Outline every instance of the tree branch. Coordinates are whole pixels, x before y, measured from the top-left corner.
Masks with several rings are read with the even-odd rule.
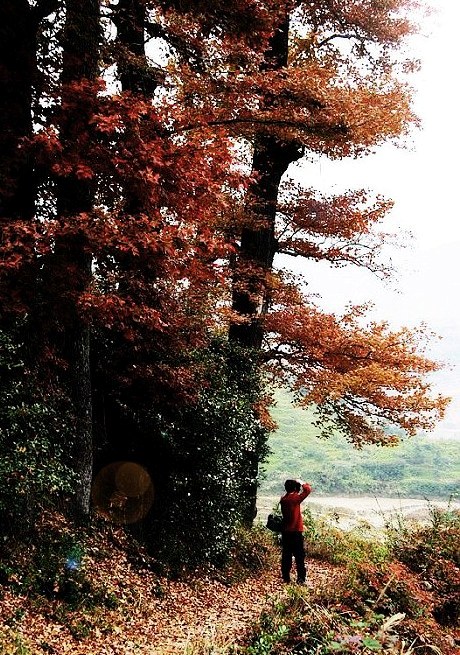
[[[195,72],[201,73],[205,73],[205,66],[202,54],[198,48],[193,48],[186,40],[171,34],[163,27],[157,23],[146,23],[145,28],[148,37],[152,39],[159,38],[167,42],[183,60],[187,62]]]
[[[355,40],[364,43],[364,39],[356,34],[352,33],[338,34],[340,33],[335,33],[325,38],[320,42],[316,45],[319,49],[331,41],[335,39],[340,39]]]
[[[341,135],[346,136],[349,132],[349,128],[343,124],[333,126],[320,124],[315,125],[311,125],[293,120],[288,120],[276,119],[278,120],[251,118],[234,118],[230,119],[219,119],[208,121],[203,125],[197,123],[186,125],[178,131],[184,132],[189,131],[203,127],[212,126],[239,125],[245,124],[274,126],[275,127],[295,128],[301,131],[312,134],[316,133],[320,133],[324,136],[330,136]]]

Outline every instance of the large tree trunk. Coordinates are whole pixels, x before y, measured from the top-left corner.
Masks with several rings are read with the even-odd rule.
[[[41,285],[40,268],[43,258],[37,256],[32,231],[28,232],[35,220],[38,176],[28,140],[33,136],[33,109],[40,92],[38,88],[41,79],[37,64],[38,36],[41,20],[57,9],[59,0],[40,0],[32,7],[27,0],[3,0],[0,4],[0,239],[6,248],[16,246],[10,241],[9,230],[19,235],[20,245],[25,251],[29,245],[28,260],[22,261],[19,269],[13,267],[8,271],[2,271],[2,294],[1,321],[4,329],[17,328],[17,312],[27,313],[28,320],[22,336],[26,346],[24,353],[28,359],[28,366],[34,368],[37,363],[38,352],[42,347],[42,329],[40,323],[40,303]]]
[[[89,514],[93,456],[90,357],[90,328],[80,315],[75,303],[79,295],[88,288],[92,278],[91,266],[92,258],[83,230],[66,236],[65,228],[56,243],[53,268],[60,282],[56,285],[58,292],[60,286],[62,291],[60,309],[64,328],[63,350],[68,366],[65,376],[65,382],[72,400],[75,418],[75,441],[69,454],[72,467],[76,472],[79,480],[75,510],[78,516]],[[72,84],[83,80],[94,81],[98,74],[100,23],[100,9],[98,0],[66,0],[66,19],[62,42],[63,47],[62,98],[63,105],[78,107],[79,115],[75,116],[71,110],[66,114],[61,129],[61,138],[64,149],[75,150],[91,117],[91,110],[84,101],[79,102]],[[93,189],[90,181],[70,175],[58,181],[57,206],[58,221],[65,225],[68,220],[92,209],[93,205]]]
[[[276,252],[275,224],[280,182],[289,165],[302,155],[302,149],[296,141],[284,141],[276,136],[268,134],[261,134],[255,138],[252,163],[253,183],[248,191],[247,210],[248,224],[243,228],[240,238],[240,247],[234,271],[234,285],[232,297],[232,308],[244,320],[235,322],[229,327],[229,339],[246,349],[261,350],[264,336],[263,319],[270,306],[270,292],[267,282]],[[286,66],[288,61],[288,48],[289,18],[288,13],[271,39],[269,49],[265,54],[264,70],[275,70]],[[245,510],[245,522],[251,524],[256,515],[257,483],[260,454],[253,452],[247,454],[247,467],[246,478],[251,481],[247,489],[247,506]],[[267,97],[266,101],[267,107],[271,101]]]
[[[0,5],[0,119],[1,123],[0,136],[0,218],[4,220],[15,219],[27,219],[33,217],[35,196],[34,192],[32,163],[21,147],[21,140],[32,135],[32,88],[36,73],[36,24],[27,0],[4,0]]]
[[[32,135],[32,99],[33,85],[36,78],[36,42],[37,22],[26,0],[3,0],[0,4],[0,242],[2,246],[9,243],[8,229],[17,222],[26,226],[33,220],[35,209],[35,182],[32,162],[23,141]],[[8,329],[15,315],[10,311],[27,296],[29,300],[34,296],[32,289],[35,277],[30,266],[22,269],[20,274],[14,269],[2,272],[2,298],[0,311],[2,327]]]
[[[56,9],[59,0],[39,0],[32,8],[27,0],[1,0],[0,5],[0,169],[0,221],[15,219],[29,220],[34,216],[36,189],[33,162],[27,148],[22,148],[22,141],[32,135],[32,103],[33,89],[37,79],[37,33],[41,19]]]
[[[113,7],[113,20],[117,28],[117,41],[120,46],[117,57],[119,77],[123,91],[129,91],[136,95],[147,95],[153,92],[155,87],[151,88],[149,82],[149,69],[145,51],[145,32],[146,10],[145,2],[138,0],[119,0],[118,4]]]
[[[242,346],[259,350],[262,346],[263,334],[261,319],[268,310],[270,303],[269,291],[266,284],[266,278],[272,267],[277,248],[275,236],[275,220],[280,182],[289,165],[301,156],[301,150],[296,142],[282,142],[276,136],[263,135],[256,138],[254,146],[252,169],[255,180],[248,192],[248,212],[250,216],[249,223],[255,221],[259,227],[244,226],[241,234],[238,260],[236,265],[232,307],[246,321],[233,323],[230,327],[229,338]],[[255,274],[251,277],[246,273],[248,263]]]
[[[0,227],[16,220],[27,223],[35,218],[36,178],[33,161],[22,141],[33,135],[32,103],[34,86],[37,80],[37,34],[41,19],[57,9],[59,0],[40,0],[32,7],[27,0],[3,0],[0,5]],[[53,262],[49,261],[51,276],[60,278],[60,284],[52,284],[57,292],[53,303],[63,308],[65,352],[69,367],[65,377],[73,403],[76,419],[76,443],[69,455],[80,480],[77,509],[85,515],[89,509],[92,463],[91,419],[91,394],[89,364],[89,329],[78,317],[69,297],[87,286],[91,276],[91,257],[86,248],[83,237],[58,239]],[[99,2],[95,0],[68,0],[66,4],[66,24],[63,42],[63,101],[65,101],[66,85],[83,77],[95,79],[98,64]],[[92,193],[87,183],[74,179],[65,179],[58,186],[58,214],[62,220],[92,207]],[[31,322],[37,321],[34,292],[39,291],[33,265],[9,281],[10,291],[29,301]],[[70,116],[62,131],[63,144],[68,143],[77,137],[72,128],[74,118]]]

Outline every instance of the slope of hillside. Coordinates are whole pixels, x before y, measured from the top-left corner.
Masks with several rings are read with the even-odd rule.
[[[236,549],[226,569],[190,571],[178,578],[158,572],[158,564],[124,528],[99,523],[88,531],[78,531],[62,516],[51,514],[42,519],[41,532],[30,544],[16,543],[0,560],[0,655],[196,655],[220,652],[242,642],[263,611],[287,593],[281,582],[278,563],[279,554],[271,533],[266,530],[242,531],[235,535]],[[325,583],[330,576],[331,565],[316,562],[310,569],[311,584],[315,586]],[[74,542],[71,559],[62,558],[62,547],[71,537]],[[204,650],[209,643],[215,650]]]
[[[333,495],[340,494],[364,494],[382,496],[446,499],[460,495],[460,440],[435,440],[424,434],[405,441],[396,447],[388,448],[369,446],[357,450],[338,435],[328,440],[320,439],[313,423],[314,419],[312,411],[293,407],[286,392],[276,391],[276,404],[271,413],[279,426],[269,439],[270,454],[264,466],[264,475],[261,485],[261,495],[268,495],[279,492],[281,482],[288,477],[302,477],[312,482],[317,494]]]

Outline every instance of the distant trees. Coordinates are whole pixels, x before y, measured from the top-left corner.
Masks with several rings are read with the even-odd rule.
[[[417,351],[424,334],[405,330],[394,333],[385,324],[366,326],[362,307],[342,317],[325,316],[277,264],[277,253],[386,270],[377,258],[382,238],[375,228],[391,204],[355,191],[331,199],[282,181],[290,163],[313,151],[337,158],[360,155],[379,143],[403,135],[413,121],[408,90],[399,80],[397,46],[413,28],[408,19],[410,0],[326,2],[232,0],[211,3],[157,0],[121,0],[114,4],[92,0],[38,0],[30,3],[7,0],[1,6],[2,52],[0,116],[3,125],[0,181],[2,329],[8,331],[21,317],[30,365],[71,400],[74,443],[66,459],[78,476],[78,512],[87,513],[94,455],[98,464],[116,456],[144,457],[152,468],[159,452],[168,460],[174,433],[186,452],[186,437],[214,453],[200,425],[207,425],[206,399],[221,388],[209,370],[216,336],[227,359],[224,380],[247,415],[246,431],[258,437],[244,442],[234,425],[229,431],[229,450],[241,464],[240,515],[252,519],[258,467],[271,423],[261,381],[267,376],[295,388],[302,403],[316,403],[320,417],[336,423],[352,442],[387,442],[383,427],[394,423],[411,433],[434,422],[442,413],[446,400],[432,397],[424,376],[437,366]],[[229,397],[209,430],[217,433],[222,454]],[[162,481],[166,488],[176,474],[172,470]],[[19,55],[11,58],[13,43]]]
[[[448,499],[457,497],[459,489],[460,452],[456,440],[430,438],[422,433],[411,439],[404,439],[393,448],[377,448],[373,445],[365,445],[361,448],[352,450],[337,431],[327,440],[317,438],[318,432],[312,407],[306,410],[292,406],[292,398],[286,391],[278,390],[275,395],[276,405],[272,414],[279,427],[270,439],[271,452],[263,467],[264,471],[261,487],[261,495],[278,494],[281,480],[291,471],[295,474],[307,476],[317,492],[323,494],[367,495],[417,498],[422,497]],[[444,472],[442,476],[437,475],[440,469]]]

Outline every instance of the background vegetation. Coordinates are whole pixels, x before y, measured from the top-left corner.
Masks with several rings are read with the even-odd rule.
[[[374,446],[364,446],[360,449],[356,449],[337,433],[327,440],[318,438],[319,432],[314,426],[315,417],[313,411],[293,407],[288,393],[280,390],[275,393],[276,405],[272,410],[272,416],[279,426],[269,439],[270,454],[264,466],[265,473],[261,485],[261,494],[278,494],[281,482],[288,477],[299,476],[313,484],[316,494],[368,494],[380,496],[447,498],[460,494],[460,441],[435,440],[424,434],[402,441],[399,446],[378,448]]]
[[[68,452],[72,442],[72,415],[68,400],[64,394],[47,394],[48,389],[37,371],[28,370],[24,362],[26,351],[20,340],[21,325],[17,325],[9,334],[0,329],[0,522],[3,542],[12,534],[21,535],[32,527],[40,510],[58,504],[62,507],[64,499],[73,492],[75,485],[75,476],[70,465]]]

